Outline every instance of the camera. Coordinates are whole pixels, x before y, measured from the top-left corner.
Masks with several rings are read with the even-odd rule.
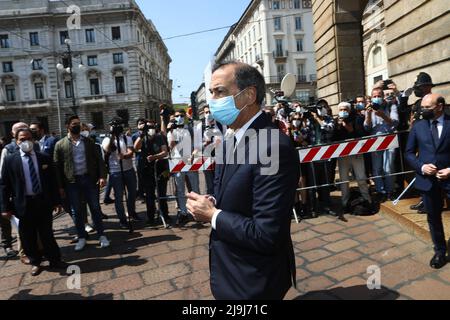
[[[381,109],[381,105],[380,105],[376,103],[372,103],[371,106],[374,111],[379,111]]]
[[[123,119],[119,117],[116,117],[112,119],[108,124],[111,128],[111,134],[117,136],[123,133],[124,131],[124,124],[125,124]]]
[[[384,83],[383,90],[389,90],[388,84],[389,85],[393,83],[394,82],[390,79],[385,80],[383,81]]]

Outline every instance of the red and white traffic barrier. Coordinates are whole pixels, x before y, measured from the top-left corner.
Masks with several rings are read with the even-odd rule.
[[[395,149],[399,148],[398,136],[395,134],[391,135],[361,139],[324,146],[320,146],[299,150],[300,160],[301,163],[306,163],[350,156]],[[188,172],[209,171],[214,170],[215,166],[215,159],[210,157],[202,157],[194,160],[194,164],[188,164],[180,159],[169,159],[170,173]]]
[[[318,161],[364,154],[369,153],[400,148],[399,147],[398,135],[394,134],[392,135],[382,136],[344,142],[326,146],[311,147],[313,148],[299,150],[300,158],[301,163],[308,163]]]
[[[214,170],[215,162],[214,158],[208,157],[203,157],[195,159],[193,164],[188,164],[182,160],[178,159],[170,159],[169,161],[170,173],[190,172],[205,171],[209,171]]]

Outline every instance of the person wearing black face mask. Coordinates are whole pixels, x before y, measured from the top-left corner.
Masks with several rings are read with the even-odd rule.
[[[98,186],[101,188],[105,186],[106,172],[105,164],[94,142],[90,139],[81,136],[81,123],[78,116],[72,116],[66,121],[66,125],[69,132],[67,136],[62,139],[56,144],[54,156],[54,160],[56,168],[56,177],[60,195],[63,199],[67,197],[74,212],[78,241],[75,250],[79,251],[83,250],[86,245],[87,234],[85,230],[84,217],[82,213],[80,195],[83,194],[89,206],[94,223],[94,227],[98,234],[101,247],[106,249],[110,244],[106,236],[105,238],[98,192]]]
[[[428,216],[428,222],[430,231],[434,246],[435,254],[430,262],[430,266],[435,269],[441,269],[446,263],[447,245],[442,221],[443,199],[444,192],[450,197],[450,117],[444,114],[445,98],[436,94],[431,94],[423,98],[421,106],[423,120],[417,121],[410,133],[406,151],[406,158],[416,172],[416,179],[415,188],[421,192],[422,196]]]
[[[38,151],[45,153],[50,156],[53,157],[54,150],[55,146],[58,141],[59,140],[55,137],[51,136],[47,134],[46,133],[42,123],[38,122],[32,122],[30,125],[30,130],[31,130],[33,134],[33,138],[38,147],[39,147],[38,150],[35,149],[35,151]]]

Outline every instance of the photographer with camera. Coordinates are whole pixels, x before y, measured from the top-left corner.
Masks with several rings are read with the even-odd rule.
[[[124,194],[127,194],[126,199],[128,213],[128,217],[138,221],[140,220],[136,213],[136,204],[135,206],[137,185],[136,176],[133,164],[134,148],[131,137],[124,135],[124,123],[123,119],[119,117],[115,117],[110,123],[110,137],[106,137],[102,142],[102,146],[104,153],[105,161],[108,167],[111,181],[115,197],[115,207],[117,215],[120,221],[120,227],[123,229],[128,229],[131,227],[127,218],[123,204]]]
[[[372,205],[372,201],[369,193],[369,189],[367,183],[367,178],[365,171],[364,159],[363,155],[355,155],[338,159],[339,169],[339,173],[341,181],[349,181],[349,173],[352,170],[358,184],[360,192],[365,202],[363,206],[369,210]],[[365,132],[357,131],[357,114],[352,111],[351,104],[347,102],[343,102],[338,105],[339,113],[335,137],[337,141],[343,141],[362,137]],[[349,183],[341,184],[342,199],[342,205],[344,209],[344,213],[353,213],[351,208]]]
[[[376,88],[372,90],[372,97],[371,102],[367,104],[366,109],[365,129],[369,132],[370,135],[377,135],[390,134],[395,132],[399,122],[398,106],[394,103],[388,103],[385,99],[383,88]],[[394,179],[390,176],[394,171],[395,158],[396,150],[386,150],[372,153],[372,160],[373,176],[385,176],[387,177],[374,179],[379,200],[382,202],[395,199],[394,192]]]
[[[157,124],[153,121],[146,121],[139,125],[140,135],[135,142],[134,146],[135,150],[140,152],[141,156],[138,165],[138,170],[143,180],[143,186],[146,197],[147,215],[148,219],[146,224],[154,227],[157,223],[155,219],[156,209],[155,203],[156,199],[155,194],[156,188],[158,188],[158,193],[161,198],[167,197],[167,186],[170,175],[169,170],[169,164],[167,159],[165,159],[168,155],[168,148],[166,138],[157,129]],[[168,205],[166,199],[159,200],[162,215],[166,223],[170,223]],[[155,163],[156,165],[156,170],[157,182],[155,179]]]
[[[186,120],[186,112],[183,110],[179,110],[175,112],[175,122],[171,125],[169,124],[171,131],[169,131],[167,136],[170,150],[171,159],[183,159],[184,162],[188,164],[192,164],[197,154],[201,149],[201,145],[194,145],[194,127]],[[180,172],[175,175],[175,179],[177,200],[179,210],[176,224],[183,224],[189,221],[191,215],[188,212],[186,206],[186,200],[185,183],[189,183],[190,188],[188,188],[199,195],[199,179],[198,172]]]

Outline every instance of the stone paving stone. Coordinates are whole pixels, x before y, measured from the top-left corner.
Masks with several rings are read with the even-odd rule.
[[[431,278],[415,281],[398,289],[401,294],[420,300],[450,300],[450,285]]]
[[[367,267],[377,264],[373,261],[368,259],[362,259],[342,266],[332,270],[326,271],[325,274],[330,277],[338,281],[342,281],[351,277],[359,275],[363,275],[367,273]]]
[[[379,264],[383,265],[388,263],[399,259],[409,255],[410,254],[396,247],[394,247],[389,249],[380,251],[380,252],[373,254],[370,255],[370,258],[376,260],[374,261],[378,261]]]
[[[360,245],[359,243],[353,240],[349,239],[345,239],[325,246],[325,250],[326,249],[333,252],[340,252],[356,247]]]
[[[174,279],[171,281],[175,284],[176,288],[181,289],[193,286],[195,286],[206,281],[209,281],[210,277],[210,273],[205,270],[200,270],[202,271],[196,271],[192,273]]]
[[[17,288],[21,282],[25,275],[26,274],[16,274],[16,275],[5,277],[1,277],[1,282],[0,291],[1,291],[13,288]]]
[[[356,248],[358,251],[364,254],[369,255],[373,254],[377,252],[381,249],[382,250],[386,250],[395,247],[395,245],[389,242],[382,240],[378,240],[376,241],[367,243],[363,245]]]
[[[352,238],[353,239],[357,241],[364,242],[369,242],[376,241],[380,239],[385,237],[385,235],[379,232],[375,231],[371,231],[369,232],[368,232]]]
[[[311,276],[311,273],[310,273],[302,267],[296,269],[296,277],[297,281],[299,281],[307,278]]]
[[[319,236],[320,234],[312,230],[304,230],[306,231],[301,231],[291,235],[292,241],[295,242],[300,242],[312,239]]]
[[[399,294],[394,291],[382,287],[381,289],[369,290],[367,286],[367,281],[361,277],[354,277],[342,282],[340,282],[334,286],[329,289],[330,293],[339,298],[339,299],[350,300],[372,300],[386,298],[390,300],[395,300],[398,298]]]
[[[170,242],[168,245],[169,246],[171,250],[180,250],[189,248],[201,245],[208,245],[209,241],[209,236],[206,236],[202,235],[194,238],[190,238],[186,240]]]
[[[321,237],[321,239],[326,241],[329,242],[335,242],[343,239],[348,237],[349,236],[343,233],[337,232],[339,233],[335,233],[331,234]]]
[[[395,244],[400,245],[407,243],[408,243],[415,240],[415,238],[409,234],[404,232],[405,233],[401,233],[391,236],[386,239],[387,240]]]
[[[196,246],[198,247],[189,248],[181,250],[175,251],[165,254],[154,256],[153,259],[160,267],[178,262],[187,261],[192,259],[209,255],[209,251],[205,247],[201,246]]]
[[[387,235],[394,235],[404,231],[401,228],[396,225],[392,225],[385,227],[381,229],[380,228],[380,233],[381,232]]]
[[[346,227],[337,224],[333,222],[331,222],[323,224],[313,227],[312,230],[318,232],[322,234],[329,234],[334,233],[340,231]]]
[[[176,290],[170,281],[165,281],[149,286],[145,286],[139,289],[125,292],[123,294],[125,300],[145,300],[171,292]]]
[[[450,270],[449,266],[445,266],[441,271],[438,272],[439,279],[444,281],[447,282],[448,285],[450,285]]]
[[[310,240],[309,240],[298,243],[297,242],[294,246],[300,250],[300,252],[307,251],[314,249],[322,248],[328,243],[319,238],[315,238]]]
[[[325,290],[329,287],[334,284],[331,280],[326,277],[321,275],[322,276],[315,276],[305,279],[301,281],[297,281],[297,289],[304,294],[305,293],[309,293],[313,291]]]
[[[140,288],[145,284],[139,274],[134,274],[123,277],[113,279],[93,285],[93,290],[94,294],[98,294],[106,292],[113,294],[122,293],[131,290]]]
[[[410,258],[403,258],[403,259],[381,267],[382,284],[387,287],[392,288],[403,283],[409,282],[431,273],[435,271],[428,266],[426,266],[415,261]]]
[[[142,276],[146,285],[151,285],[160,282],[168,280],[185,275],[191,272],[185,263],[178,263],[174,264],[168,265],[162,268],[159,268],[142,273]]]
[[[319,272],[323,272],[323,271],[332,269],[342,265],[356,260],[362,255],[353,250],[349,250],[329,257],[307,265],[307,269],[315,273]]]
[[[321,249],[314,249],[316,250],[312,250],[302,253],[301,256],[310,262],[313,262],[329,256],[332,254],[328,251]]]
[[[349,228],[345,229],[342,231],[352,236],[354,236],[361,235],[361,234],[369,232],[373,230],[373,226],[369,224],[366,224],[364,225],[351,228]]]
[[[207,270],[209,273],[209,256],[205,256],[205,257],[198,258],[187,261],[186,262],[191,268],[193,271],[200,270]]]

